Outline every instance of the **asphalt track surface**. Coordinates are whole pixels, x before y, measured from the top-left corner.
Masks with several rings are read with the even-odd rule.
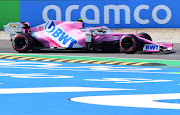
[[[7,59],[0,59],[0,115],[171,115],[177,115],[180,111],[180,78],[179,80],[180,73],[180,69],[176,68],[136,66],[118,65],[91,64],[56,62],[50,62]],[[99,57],[133,58],[179,60],[180,52],[180,44],[174,44],[174,50],[170,52],[147,54],[143,54],[140,52],[133,54],[128,54],[113,52],[87,52],[80,50],[44,50],[40,52],[36,52],[24,53],[26,54],[55,55]],[[17,53],[12,47],[10,41],[4,40],[0,40],[0,53]]]
[[[180,43],[174,43],[173,51],[167,52],[161,52],[157,53],[145,54],[142,52],[138,52],[134,54],[128,54],[116,52],[87,52],[83,50],[70,50],[62,49],[56,50],[48,49],[35,52],[30,52],[30,54],[34,54],[49,55],[55,55],[72,56],[76,56],[93,57],[97,57],[120,58],[132,58],[149,59],[156,59],[173,60],[180,60]],[[7,40],[0,40],[0,53],[17,53],[12,47],[11,41]]]

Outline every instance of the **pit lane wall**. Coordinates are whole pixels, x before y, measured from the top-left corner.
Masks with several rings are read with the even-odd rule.
[[[180,28],[180,14],[179,16],[180,6],[179,8],[180,1],[178,0],[121,0],[20,0],[20,21],[26,21],[30,22],[31,26],[35,26],[46,22],[50,20],[72,21],[76,21],[78,18],[82,18],[86,24],[85,23],[85,27],[92,26],[99,26],[103,25],[107,26],[111,28]],[[13,16],[17,14],[14,13],[12,14],[5,17]],[[11,18],[11,20],[15,21],[18,19]],[[11,21],[7,17],[2,19],[8,19],[7,21]],[[11,0],[11,2],[18,2],[15,0]],[[8,10],[10,8],[4,8]],[[13,7],[12,10],[16,10]]]

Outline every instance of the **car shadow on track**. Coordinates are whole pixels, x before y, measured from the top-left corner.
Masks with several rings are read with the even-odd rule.
[[[106,54],[111,53],[112,54],[116,54],[117,52],[117,54],[121,53],[122,54],[127,54],[119,51],[90,51],[79,49],[55,49],[57,50],[51,49],[44,49],[46,50],[42,49],[44,50],[37,50],[28,52],[31,53],[72,53],[76,54],[77,53],[82,53],[83,54],[90,53],[88,54],[93,53]],[[164,52],[163,51],[156,53],[149,53],[141,51],[139,51],[133,54],[139,54],[139,55],[143,54],[144,55],[148,54],[155,55],[162,55],[167,54],[165,55],[169,54],[173,54],[177,52],[174,51]]]

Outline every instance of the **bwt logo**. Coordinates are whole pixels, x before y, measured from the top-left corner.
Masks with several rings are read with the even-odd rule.
[[[131,24],[131,10],[129,6],[125,5],[105,5],[104,8],[104,24],[108,24],[111,22],[109,21],[110,15],[110,10],[113,10],[114,12],[114,24],[120,24],[120,13],[123,9],[125,13],[125,24]],[[85,23],[92,24],[100,24],[100,12],[98,7],[94,5],[87,5],[83,7],[80,12],[80,18],[82,18],[83,19]],[[172,15],[172,13],[169,7],[165,5],[159,5],[155,7],[154,7],[151,15],[153,20],[158,24],[164,24],[168,23],[171,19]],[[61,9],[61,8],[56,5],[48,5],[43,9],[42,16],[44,21],[47,22],[50,20],[48,16],[48,11],[50,10],[54,10],[56,13],[56,20],[61,21],[62,14]],[[146,10],[149,10],[150,6],[148,5],[140,5],[136,7],[134,11],[134,18],[137,23],[142,24],[146,24],[150,23],[150,20],[148,19],[143,19],[139,16],[143,9],[145,13]],[[80,10],[79,9],[79,5],[70,5],[70,6],[66,8],[65,14],[65,20],[67,21],[71,21],[71,15],[76,14],[78,13],[72,13],[72,11]],[[161,10],[164,10],[166,13],[165,19],[163,16],[163,19],[158,18],[157,12]],[[93,19],[88,19],[86,15],[86,14],[88,10],[92,10],[94,12],[94,16]]]
[[[144,50],[155,50],[159,51],[159,45],[149,44],[145,44],[143,51]]]
[[[72,48],[75,43],[76,45],[77,41],[76,39],[75,41],[75,39],[71,37],[65,32],[60,28],[56,28],[56,26],[54,22],[55,21],[51,21],[47,23],[45,27],[45,31],[49,33],[51,33],[52,36],[63,44],[60,45],[64,45],[69,47],[67,48]]]

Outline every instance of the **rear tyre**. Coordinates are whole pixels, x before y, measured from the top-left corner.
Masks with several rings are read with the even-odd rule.
[[[31,36],[27,34],[19,34],[21,35],[17,35],[12,41],[12,45],[14,49],[20,53],[25,53],[29,51],[32,47],[32,43],[33,41]]]
[[[140,42],[138,38],[134,35],[130,34],[123,36],[120,41],[120,48],[122,51],[123,52],[130,54],[131,53],[135,53],[139,48]]]

